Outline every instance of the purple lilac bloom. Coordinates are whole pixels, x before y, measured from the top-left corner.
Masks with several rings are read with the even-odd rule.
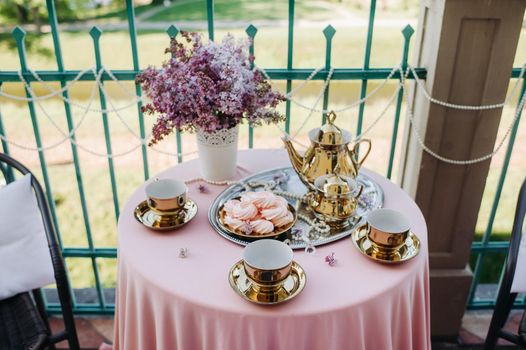
[[[142,107],[143,113],[159,115],[153,127],[151,145],[156,143],[175,130],[192,132],[199,129],[205,132],[211,132],[234,127],[245,120],[252,126],[281,122],[285,117],[274,109],[278,103],[285,100],[284,96],[278,92],[274,91],[259,71],[250,68],[254,58],[249,56],[250,39],[236,41],[230,33],[220,43],[210,42],[203,43],[200,34],[191,32],[181,32],[181,37],[172,39],[170,47],[165,51],[173,56],[161,68],[149,67],[137,76],[136,82],[141,85],[146,94],[152,101]]]
[[[334,251],[331,254],[326,256],[325,258],[325,262],[327,262],[330,267],[331,265],[331,267],[335,265],[337,260],[336,260]]]
[[[198,186],[198,191],[201,193],[205,194],[209,192],[208,188],[205,184],[201,183]]]

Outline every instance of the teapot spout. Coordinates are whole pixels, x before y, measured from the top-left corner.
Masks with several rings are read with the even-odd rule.
[[[282,139],[284,143],[284,145],[287,150],[291,163],[295,171],[299,174],[301,174],[302,168],[303,168],[304,160],[302,156],[296,151],[290,139],[286,136],[282,137]]]

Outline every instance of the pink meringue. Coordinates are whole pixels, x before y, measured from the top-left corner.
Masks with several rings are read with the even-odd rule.
[[[255,205],[249,202],[241,202],[240,204],[233,209],[233,217],[242,220],[250,220],[254,218],[258,213],[258,210]]]
[[[229,226],[235,230],[240,228],[244,226],[245,224],[245,222],[241,220],[234,218],[228,215],[227,214],[224,218],[224,223]]]
[[[288,208],[283,206],[275,206],[270,208],[261,210],[261,213],[264,218],[268,220],[272,220],[286,216],[289,212]]]
[[[274,231],[274,224],[267,220],[260,219],[256,220],[250,221],[250,225],[252,226],[253,230],[255,233],[264,234],[270,233]]]
[[[258,207],[259,208],[263,209],[271,207],[274,205],[276,196],[273,193],[265,191],[260,191],[262,192],[255,192],[251,195],[252,199],[252,203]]]
[[[284,198],[280,196],[275,196],[274,205],[278,205],[288,207],[288,201]]]
[[[293,214],[290,212],[286,212],[288,213],[284,216],[276,218],[272,220],[273,224],[277,227],[279,227],[287,225],[293,222],[294,218]]]
[[[239,206],[241,202],[240,201],[235,199],[231,199],[231,200],[226,201],[223,207],[227,215],[232,216],[233,216],[233,214],[235,207]]]
[[[241,202],[248,202],[252,203],[254,196],[256,192],[250,191],[246,192],[244,192],[240,197]]]

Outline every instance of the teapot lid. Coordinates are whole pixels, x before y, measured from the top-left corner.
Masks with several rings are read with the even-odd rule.
[[[316,137],[315,136],[316,141],[322,144],[326,144],[333,145],[340,144],[344,143],[344,139],[343,135],[342,130],[335,125],[334,122],[336,115],[332,110],[327,116],[327,122],[320,128],[318,130]]]
[[[356,182],[350,178],[342,176],[335,174],[328,174],[320,176],[316,179],[314,185],[319,191],[323,192],[325,196],[337,196],[353,192],[356,187]]]

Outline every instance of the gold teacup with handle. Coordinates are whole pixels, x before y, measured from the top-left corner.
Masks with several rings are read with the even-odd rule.
[[[145,192],[147,196],[147,203],[151,210],[162,217],[162,220],[172,220],[176,217],[185,216],[184,207],[187,201],[187,195],[188,189],[184,182],[173,179],[157,179],[145,186]]]
[[[355,211],[358,205],[358,201],[363,189],[363,185],[357,190],[358,185],[355,180],[349,177],[332,174],[324,175],[317,178],[314,183],[315,191],[308,194],[306,198],[307,203],[314,212],[315,216],[323,220],[331,227],[340,229],[344,228],[350,224],[349,220]]]
[[[248,279],[252,282],[253,288],[257,291],[263,293],[273,293],[280,289],[283,283],[291,273],[293,258],[293,251],[288,245],[280,241],[272,239],[263,239],[248,244],[244,249],[243,258],[244,269]]]
[[[409,221],[401,212],[391,209],[382,208],[371,211],[366,218],[366,226],[368,239],[371,241],[373,247],[379,254],[388,256],[393,254],[404,245],[409,234],[410,230],[410,225]]]

